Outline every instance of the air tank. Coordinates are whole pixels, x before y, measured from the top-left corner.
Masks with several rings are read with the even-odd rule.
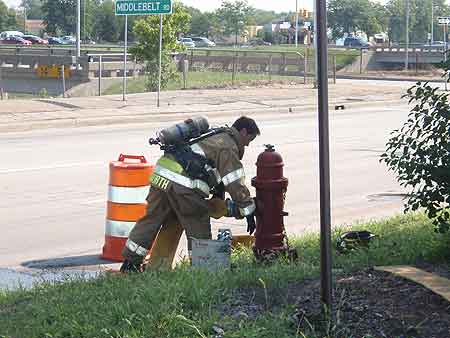
[[[160,131],[157,135],[161,143],[161,144],[168,145],[176,144],[186,142],[193,138],[197,137],[203,134],[209,130],[209,123],[205,117],[196,117],[192,119],[188,119],[183,122],[164,129]]]

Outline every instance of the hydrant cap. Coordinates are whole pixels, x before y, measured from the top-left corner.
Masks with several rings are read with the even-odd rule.
[[[258,189],[264,189],[270,187],[272,190],[276,185],[276,187],[284,190],[287,186],[288,179],[283,176],[283,169],[284,165],[283,160],[280,154],[276,152],[273,145],[266,145],[266,149],[258,156],[256,164],[257,168],[257,175],[252,180],[252,185]]]
[[[283,160],[281,156],[278,152],[276,152],[273,145],[267,144],[264,152],[260,153],[260,154],[257,159],[257,164],[256,162],[257,167],[278,166],[283,166]]]

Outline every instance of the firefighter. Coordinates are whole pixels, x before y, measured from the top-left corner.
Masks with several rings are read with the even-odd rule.
[[[248,232],[253,232],[255,227],[253,215],[256,209],[254,200],[245,184],[244,170],[241,161],[244,154],[244,150],[261,132],[253,119],[244,116],[237,119],[230,128],[225,127],[195,143],[189,145],[189,151],[179,152],[173,152],[165,151],[163,156],[159,159],[151,178],[151,188],[146,200],[148,204],[146,215],[139,220],[131,231],[122,253],[125,259],[120,270],[124,272],[143,272],[142,264],[160,229],[165,225],[173,224],[176,219],[185,231],[188,241],[189,258],[191,255],[191,238],[204,239],[211,239],[210,213],[207,205],[215,205],[208,198],[212,192],[224,199],[224,190],[230,195],[232,199],[220,204],[225,206],[224,213],[214,216],[216,218],[223,216],[234,217],[238,219],[247,218]],[[208,173],[213,175],[213,180],[207,179],[192,170],[192,168],[208,168]],[[213,190],[213,187],[222,187],[222,191]]]

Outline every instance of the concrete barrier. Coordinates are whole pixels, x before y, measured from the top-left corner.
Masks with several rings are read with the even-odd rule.
[[[60,74],[52,75],[46,73],[37,71],[40,66],[60,66],[64,65],[65,69],[70,69],[70,74],[66,77],[65,86],[68,91],[77,86],[91,82],[101,80],[101,78],[115,78],[123,76],[123,53],[105,53],[87,54],[77,58],[66,50],[58,50],[59,55],[55,54],[51,55],[42,53],[48,49],[32,49],[30,48],[25,50],[27,54],[20,48],[18,53],[16,49],[0,49],[0,87],[5,92],[15,92],[37,94],[43,91],[53,96],[62,94],[63,90],[63,82]],[[143,74],[144,67],[130,60],[127,64],[127,77],[133,77]],[[100,77],[100,54],[102,59],[101,66],[102,71]]]

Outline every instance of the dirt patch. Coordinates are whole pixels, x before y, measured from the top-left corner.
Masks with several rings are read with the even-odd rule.
[[[254,319],[268,311],[274,311],[282,305],[294,305],[295,310],[291,317],[293,328],[298,331],[321,337],[326,334],[334,338],[364,337],[379,338],[450,338],[450,304],[446,300],[420,285],[399,277],[380,271],[367,270],[351,274],[339,274],[335,277],[333,285],[334,289],[333,306],[335,310],[333,324],[328,320],[324,320],[320,303],[320,279],[307,280],[300,283],[292,283],[282,290],[275,290],[253,289],[237,291],[232,304],[224,305],[221,309],[222,313],[235,318],[244,318]]]

